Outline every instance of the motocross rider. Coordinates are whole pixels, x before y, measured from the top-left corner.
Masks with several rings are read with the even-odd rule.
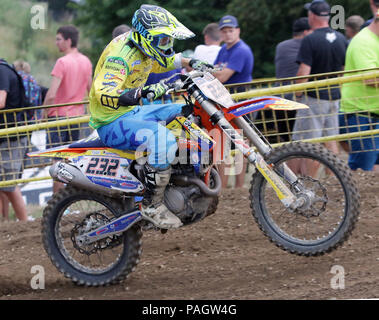
[[[205,65],[209,67],[208,63],[193,59],[187,59],[174,52],[173,45],[174,39],[187,39],[195,35],[176,19],[173,15],[163,8],[153,5],[142,5],[135,13],[132,20],[132,29],[129,33],[125,33],[112,40],[104,50],[96,66],[93,82],[89,97],[90,126],[97,131],[102,142],[108,147],[124,150],[140,150],[141,146],[150,151],[144,168],[146,189],[142,206],[142,215],[158,227],[163,229],[178,228],[183,224],[178,217],[169,211],[163,202],[164,191],[170,179],[171,171],[170,163],[174,160],[177,147],[176,139],[169,130],[158,122],[171,120],[177,115],[181,113],[182,105],[177,104],[145,105],[140,106],[140,99],[145,98],[152,93],[156,99],[163,95],[167,88],[162,82],[148,86],[144,86],[150,72],[160,73],[175,69],[189,66],[195,69]]]

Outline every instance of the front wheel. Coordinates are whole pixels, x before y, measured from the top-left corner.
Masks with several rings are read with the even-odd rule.
[[[141,251],[141,241],[142,233],[137,224],[121,234],[114,235],[85,246],[79,245],[76,240],[77,236],[95,229],[107,223],[124,212],[130,209],[133,204],[71,186],[67,186],[54,195],[44,210],[42,222],[42,231],[44,247],[53,264],[68,278],[76,284],[90,286],[97,286],[117,283],[125,279],[134,269],[138,262]]]
[[[258,171],[253,174],[250,191],[251,206],[254,217],[260,228],[268,238],[283,250],[300,255],[311,256],[321,255],[336,248],[344,242],[351,233],[359,214],[359,204],[360,198],[357,187],[350,170],[346,164],[320,144],[311,144],[299,142],[294,142],[274,149],[266,162],[272,165],[277,174],[281,176],[279,168],[285,163],[298,177],[297,185],[285,182],[295,195],[309,200],[307,205],[292,212],[286,209],[277,196],[271,186]],[[301,190],[296,186],[301,186]]]

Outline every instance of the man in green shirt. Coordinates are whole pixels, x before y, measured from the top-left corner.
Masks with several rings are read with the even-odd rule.
[[[369,79],[369,80],[347,83],[342,86],[341,110],[340,121],[341,133],[362,131],[379,129],[379,81],[376,79]],[[370,4],[375,17],[369,26],[358,33],[351,41],[346,54],[345,70],[352,70],[379,67],[379,0],[370,0]],[[375,136],[370,138],[354,140],[351,141],[351,151],[349,157],[349,165],[352,170],[361,169],[369,171],[379,171],[379,136]]]

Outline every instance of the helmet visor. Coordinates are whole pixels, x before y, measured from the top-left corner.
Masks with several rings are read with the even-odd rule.
[[[159,50],[160,53],[165,56],[168,57],[172,56],[174,53],[173,46],[174,40],[172,37],[165,35],[161,35],[159,36],[155,36],[153,42],[152,41],[152,46]]]

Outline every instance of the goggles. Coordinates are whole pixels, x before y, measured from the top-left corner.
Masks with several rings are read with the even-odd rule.
[[[151,44],[152,44],[152,46],[158,49],[162,55],[166,56],[167,57],[171,56],[174,54],[173,47],[174,40],[172,37],[165,35],[155,36],[154,38]]]

